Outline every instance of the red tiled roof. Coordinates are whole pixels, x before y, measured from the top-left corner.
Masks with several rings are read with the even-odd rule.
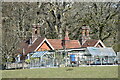
[[[25,54],[32,52],[36,49],[45,38],[38,38],[31,46],[28,44],[24,42],[21,42],[20,46],[21,44],[21,46],[19,50],[18,51],[19,53],[23,53],[23,49],[24,47]],[[62,39],[47,39],[48,41],[51,45],[49,46],[51,46],[55,49],[63,49],[62,44]],[[66,48],[79,48],[82,46],[80,45],[78,40],[69,40],[67,41],[66,41],[65,45],[66,43]]]
[[[98,40],[93,39],[89,39],[87,40],[86,40],[84,44],[83,43],[82,47],[94,47],[98,41]]]
[[[54,49],[62,49],[62,39],[47,39],[50,44],[51,44]]]
[[[54,49],[63,49],[62,44],[62,39],[47,39]],[[67,49],[68,48],[80,48],[81,47],[78,40],[70,40],[66,41],[65,45]]]
[[[30,47],[29,45],[26,51],[26,53],[33,52],[40,44],[45,38],[43,38],[39,37]]]
[[[19,44],[19,50],[18,48],[17,53],[23,53],[23,48],[26,50],[28,46],[28,43],[24,42],[26,41],[21,41]]]
[[[26,54],[30,52],[33,52],[39,45],[39,44],[45,39],[40,37],[31,45],[30,45],[24,41],[23,40],[20,44],[20,49],[18,49],[18,53],[23,53],[23,48],[25,53]]]
[[[66,41],[66,48],[80,48],[81,47],[79,41],[77,40],[69,40],[71,41]]]

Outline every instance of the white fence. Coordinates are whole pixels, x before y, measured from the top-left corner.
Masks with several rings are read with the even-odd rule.
[[[6,69],[15,69],[24,68],[22,69],[27,68],[30,66],[28,64],[24,63],[6,63]]]

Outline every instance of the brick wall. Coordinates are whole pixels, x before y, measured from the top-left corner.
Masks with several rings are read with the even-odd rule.
[[[45,41],[42,45],[37,51],[42,51],[47,50],[51,50],[51,49],[47,43]]]

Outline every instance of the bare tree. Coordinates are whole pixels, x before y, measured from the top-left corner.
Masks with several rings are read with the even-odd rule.
[[[106,2],[104,3],[97,3],[93,2],[95,3],[85,3],[81,4],[83,5],[83,7],[79,9],[79,7],[77,13],[75,14],[79,14],[77,15],[75,16],[78,16],[79,15],[78,20],[79,21],[84,24],[88,25],[92,28],[92,32],[95,34],[98,34],[96,35],[95,36],[95,37],[103,41],[107,39],[112,36],[115,36],[116,34],[117,26],[116,28],[119,18],[118,20],[118,15],[120,10],[119,9],[120,5],[119,7],[119,3]],[[78,4],[77,7],[82,5],[80,4]]]
[[[94,35],[90,37],[92,37],[95,39],[100,39],[103,41],[105,41],[109,39],[109,38],[113,38],[115,42],[117,37],[116,34],[120,31],[116,28],[119,23],[119,14],[120,4],[118,3],[109,2],[101,3],[89,3],[73,2],[75,3],[69,2],[37,2],[29,3],[31,2],[27,2],[21,3],[23,2],[17,3],[19,2],[13,2],[7,3],[3,2],[2,5],[3,22],[4,30],[5,31],[3,41],[5,42],[4,47],[2,45],[2,48],[7,49],[9,48],[8,52],[3,52],[6,53],[13,53],[10,51],[14,51],[14,49],[10,49],[13,47],[13,44],[15,48],[17,47],[17,43],[22,40],[25,39],[29,38],[31,35],[31,30],[32,24],[37,24],[39,23],[41,27],[41,32],[42,36],[44,36],[48,38],[63,38],[64,32],[66,27],[68,27],[69,31],[69,35],[71,39],[80,39],[80,36],[81,26],[85,24],[90,26],[91,28],[91,34],[93,34]],[[11,37],[7,37],[8,36],[9,36]]]

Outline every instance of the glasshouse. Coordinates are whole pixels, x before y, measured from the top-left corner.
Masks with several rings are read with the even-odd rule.
[[[61,51],[55,51],[57,52],[53,51],[52,52],[50,51],[39,51],[31,53],[28,54],[28,60],[30,60],[29,64],[29,68],[42,67],[54,67],[67,66],[71,64],[71,61],[72,63],[74,59],[76,62],[76,59],[74,55],[69,55],[69,53],[68,55],[69,51],[64,52],[64,50],[59,50]]]
[[[86,52],[84,55],[84,57],[87,65],[88,64],[97,64],[95,65],[100,64],[102,65],[107,64],[114,64],[114,60],[116,56],[116,54],[112,48],[101,48],[91,47],[87,47]]]
[[[73,64],[78,65],[78,66],[81,65],[103,65],[114,64],[115,60],[114,62],[116,55],[116,54],[112,48],[100,48],[92,47],[88,47],[85,49],[80,49],[70,50],[66,50],[66,52],[63,51],[65,50],[60,50],[56,52],[57,51],[39,51],[27,54],[29,55],[28,59],[30,60],[29,66],[30,68],[37,67],[58,67],[62,64],[66,65],[64,66],[69,66]]]
[[[29,53],[30,57],[29,55],[30,62],[29,66],[30,68],[35,67],[54,67],[55,53],[53,52],[43,51],[39,51],[37,52]]]
[[[117,52],[117,55],[114,61],[118,64],[120,65],[120,52]]]

